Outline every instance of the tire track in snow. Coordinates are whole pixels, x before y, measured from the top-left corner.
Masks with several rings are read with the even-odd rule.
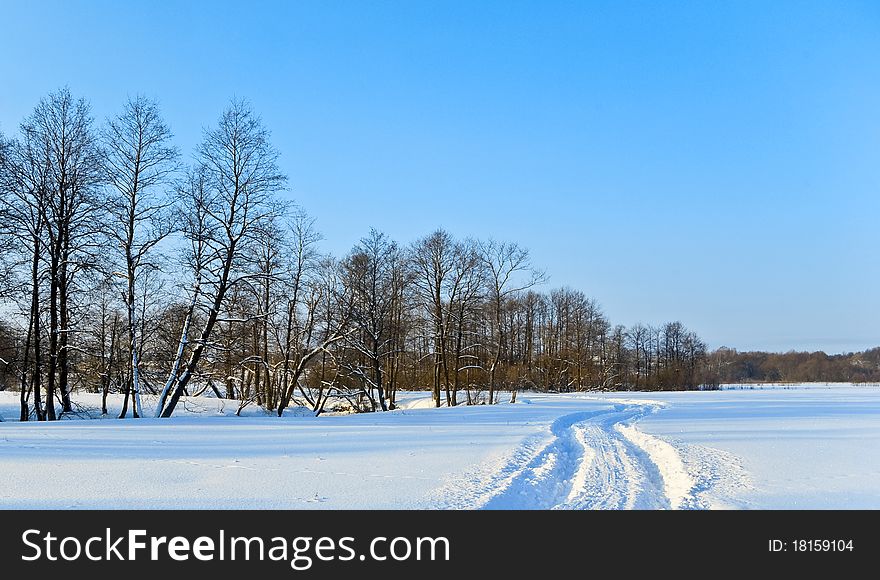
[[[482,507],[486,509],[554,509],[568,501],[568,497],[572,494],[575,482],[587,476],[584,472],[589,464],[590,454],[586,445],[579,439],[579,431],[575,429],[575,425],[588,422],[611,412],[611,409],[601,411],[573,413],[556,419],[551,426],[552,440],[523,467],[519,468],[503,491],[491,497]]]
[[[658,438],[640,431],[630,424],[616,424],[613,428],[637,448],[643,451],[656,468],[662,481],[663,492],[671,509],[693,508],[697,507],[692,492],[695,482],[685,468],[683,462],[676,449],[670,444]]]
[[[692,446],[680,447],[636,429],[633,424],[642,418],[663,408],[666,404],[653,401],[635,401],[615,399],[610,408],[598,411],[573,413],[557,418],[546,432],[528,437],[510,456],[483,465],[478,471],[451,481],[436,493],[434,507],[498,509],[703,509],[714,506],[706,499],[706,490],[714,485],[703,476],[706,471],[725,471],[706,450]]]
[[[585,475],[583,486],[573,490],[567,502],[555,509],[665,509],[670,507],[658,469],[642,451],[617,434],[613,427],[618,421],[630,419],[637,411],[627,410],[614,413],[597,424],[583,426],[584,438],[595,453],[595,458],[590,464]]]
[[[556,420],[551,427],[554,439],[511,479],[511,483],[482,506],[486,509],[666,509],[680,505],[677,499],[674,504],[667,495],[663,474],[646,451],[615,428],[622,423],[630,423],[659,408],[656,404],[636,404],[620,403],[607,410],[589,413],[577,413],[564,416]]]

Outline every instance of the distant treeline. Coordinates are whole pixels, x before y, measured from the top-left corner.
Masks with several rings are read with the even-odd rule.
[[[875,348],[862,352],[832,355],[821,352],[794,352],[778,353],[756,352],[740,352],[727,348],[720,348],[709,355],[706,360],[707,373],[714,381],[724,383],[772,382],[840,382],[869,383],[880,382],[880,348]]]

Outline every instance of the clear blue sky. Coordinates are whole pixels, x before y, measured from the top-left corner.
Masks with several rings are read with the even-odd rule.
[[[552,286],[571,285],[597,298],[613,321],[627,324],[680,319],[715,347],[846,350],[880,345],[880,3],[875,1],[515,2],[326,2],[101,2],[0,1],[0,129],[11,134],[41,96],[62,85],[91,100],[97,119],[116,111],[128,94],[143,93],[158,98],[186,156],[232,96],[249,98],[272,132],[290,180],[291,195],[318,220],[326,250],[341,254],[373,226],[406,243],[441,225],[457,235],[514,239],[531,248],[534,260],[550,272]]]

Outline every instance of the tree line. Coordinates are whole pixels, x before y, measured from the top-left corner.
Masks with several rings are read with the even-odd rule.
[[[185,164],[156,102],[143,97],[130,98],[116,115],[98,124],[92,117],[88,102],[62,89],[43,98],[10,139],[0,137],[0,256],[3,268],[0,355],[2,387],[20,392],[21,420],[54,420],[75,410],[70,394],[76,390],[102,394],[104,413],[110,393],[122,395],[120,417],[171,416],[182,397],[209,393],[237,402],[238,410],[254,404],[280,416],[292,405],[305,406],[317,414],[328,410],[381,411],[395,408],[399,390],[430,389],[435,405],[491,404],[524,388],[548,391],[712,388],[720,379],[717,353],[710,356],[702,339],[679,322],[627,328],[611,324],[595,300],[572,288],[539,291],[547,276],[533,264],[527,249],[512,241],[457,239],[441,228],[405,246],[372,229],[343,257],[322,253],[315,221],[284,197],[287,182],[266,127],[245,101],[233,100],[214,125],[205,130],[189,164]]]
[[[709,370],[709,374],[717,381],[723,383],[755,383],[786,382],[791,383],[822,382],[880,383],[880,348],[875,348],[860,352],[829,355],[823,352],[792,352],[780,353],[754,352],[742,352],[722,347],[711,353],[705,362]]]

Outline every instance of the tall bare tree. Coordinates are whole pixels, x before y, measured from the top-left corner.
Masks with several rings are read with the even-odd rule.
[[[267,398],[267,408],[275,409],[289,401],[288,394],[298,387],[299,376],[295,372],[300,366],[302,356],[306,356],[310,341],[316,330],[316,318],[323,286],[313,283],[314,272],[318,267],[319,257],[316,246],[321,237],[314,227],[314,220],[298,209],[288,223],[290,242],[290,252],[282,281],[283,297],[279,301],[281,314],[273,328],[281,356],[279,373],[280,378],[277,393],[269,392]],[[320,394],[310,402],[316,410],[322,398]],[[331,299],[328,287],[326,300]]]
[[[396,242],[377,230],[371,230],[368,236],[361,240],[344,262],[345,282],[353,296],[353,321],[356,327],[356,332],[351,333],[349,343],[367,363],[365,370],[360,364],[349,364],[349,370],[376,392],[381,410],[388,411],[385,370],[388,359],[395,354],[395,344],[393,339],[394,309],[404,289],[402,284],[404,261],[402,253]]]
[[[411,248],[411,260],[414,273],[414,283],[429,319],[429,328],[433,344],[433,397],[436,408],[441,406],[441,385],[444,377],[448,377],[447,352],[448,343],[447,338],[446,313],[449,302],[448,297],[449,278],[455,267],[455,257],[456,253],[455,242],[450,234],[441,228],[417,242]],[[447,380],[447,400],[451,403],[451,396],[448,392],[449,381]]]
[[[253,257],[259,276],[248,286],[252,294],[254,310],[251,317],[252,323],[252,354],[250,358],[253,377],[253,389],[243,395],[243,399],[248,398],[260,405],[273,397],[275,374],[272,367],[272,353],[269,340],[270,328],[275,328],[274,324],[283,291],[279,292],[278,288],[282,285],[285,261],[290,252],[284,229],[277,224],[272,224],[266,229],[266,234],[254,249],[257,253]]]
[[[343,283],[343,267],[337,259],[325,256],[318,261],[315,275],[306,286],[307,297],[303,302],[303,322],[299,323],[301,342],[299,362],[295,364],[287,391],[292,394],[294,387],[299,389],[306,403],[310,405],[316,416],[322,414],[329,399],[335,396],[352,401],[352,392],[343,383],[340,371],[341,361],[345,356],[345,348],[340,346],[351,331],[354,306],[352,294]],[[314,359],[316,364],[311,387],[305,389],[299,381],[303,374],[306,364]]]
[[[5,143],[3,155],[0,159],[0,179],[2,210],[2,227],[4,235],[12,243],[17,262],[28,269],[27,279],[21,283],[26,295],[21,297],[26,306],[28,322],[20,372],[21,406],[20,420],[28,420],[30,414],[29,397],[32,393],[36,420],[45,420],[47,416],[42,403],[42,376],[43,364],[41,314],[42,310],[41,289],[43,282],[42,265],[49,172],[49,157],[37,132],[28,130],[30,125],[24,124],[21,139]]]
[[[170,144],[171,132],[162,119],[157,102],[138,96],[126,102],[121,113],[108,121],[103,133],[103,161],[107,179],[113,190],[107,205],[110,216],[108,231],[115,244],[125,268],[121,274],[124,279],[123,299],[127,318],[128,360],[128,377],[120,419],[126,416],[130,394],[133,399],[133,417],[142,416],[139,354],[142,341],[137,300],[141,284],[148,271],[159,269],[161,263],[152,259],[157,245],[170,234],[173,228],[174,197],[168,195],[168,189],[177,166],[178,150]]]
[[[302,301],[302,314],[297,325],[299,331],[288,352],[295,346],[295,359],[285,362],[286,372],[277,413],[279,417],[290,404],[295,390],[303,394],[308,395],[301,382],[310,364],[320,355],[328,354],[331,347],[345,340],[349,333],[353,314],[353,296],[344,285],[340,283],[339,266],[334,260],[326,260],[321,263],[320,274],[306,284],[306,297]],[[316,397],[306,396],[316,415],[320,414],[334,388],[339,389],[334,380],[332,385],[324,384],[323,379]]]
[[[500,242],[492,240],[481,245],[480,252],[481,258],[486,269],[487,281],[487,293],[492,315],[494,351],[489,367],[489,403],[494,404],[497,372],[505,345],[505,338],[503,320],[504,307],[508,299],[513,295],[543,282],[546,278],[544,273],[532,267],[528,250],[512,242]],[[516,389],[512,388],[511,403],[516,401]]]
[[[269,133],[245,101],[235,100],[222,115],[216,128],[205,132],[204,139],[198,150],[198,162],[204,177],[204,189],[196,198],[187,200],[188,205],[184,211],[191,214],[200,212],[203,216],[204,226],[187,232],[205,239],[191,241],[203,246],[203,257],[198,265],[201,271],[195,274],[198,284],[196,304],[204,309],[205,321],[185,364],[178,358],[174,361],[166,386],[160,394],[157,412],[161,417],[170,417],[176,405],[195,373],[223,309],[226,295],[230,288],[252,275],[244,261],[248,247],[260,239],[267,225],[279,210],[275,195],[284,187],[286,180],[277,165],[278,154],[269,141]]]
[[[483,370],[476,352],[478,346],[474,340],[476,334],[473,329],[479,317],[484,294],[485,280],[485,273],[476,242],[469,240],[455,244],[454,263],[450,278],[452,288],[447,316],[448,333],[453,339],[452,351],[453,371],[453,382],[451,392],[450,406],[458,405],[458,394],[461,388],[461,373],[473,369]]]
[[[100,204],[96,198],[97,187],[102,179],[99,149],[94,135],[89,105],[82,99],[74,99],[66,87],[43,98],[22,126],[22,131],[41,157],[41,163],[46,168],[45,201],[42,208],[49,264],[49,350],[46,391],[46,414],[49,421],[57,418],[55,407],[56,388],[61,395],[62,413],[72,411],[70,396],[69,371],[70,340],[73,329],[70,325],[71,293],[74,287],[74,278],[87,258],[88,244],[100,228]]]

